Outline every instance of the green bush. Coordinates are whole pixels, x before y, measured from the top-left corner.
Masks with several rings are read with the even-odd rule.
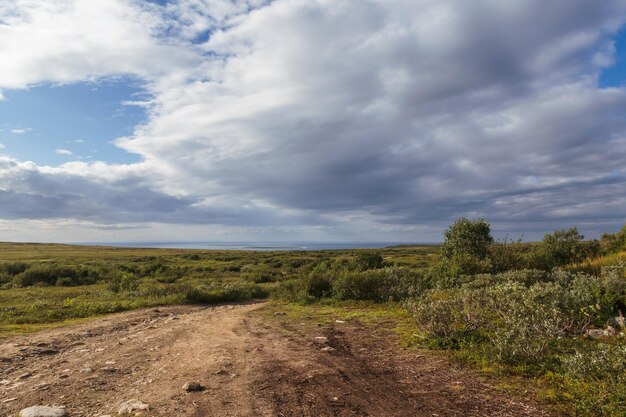
[[[506,238],[489,245],[489,254],[488,254],[490,270],[493,273],[497,273],[515,270],[526,269],[526,260],[524,255],[525,251],[522,245],[521,239],[514,241],[508,238]]]
[[[84,267],[70,266],[53,263],[45,263],[43,264],[36,264],[31,266],[22,272],[14,276],[13,283],[15,286],[22,287],[38,285],[50,285],[69,286],[86,285],[96,283],[100,277],[100,272],[96,269]]]
[[[562,361],[564,370],[570,375],[579,379],[586,380],[602,380],[609,379],[626,383],[626,344],[622,338],[621,342],[615,345],[604,343],[598,343],[586,349],[578,349],[575,354],[564,357]]]
[[[6,274],[12,276],[22,273],[28,269],[30,265],[24,262],[2,262],[0,265],[0,273]]]
[[[372,251],[361,251],[356,254],[355,261],[355,265],[358,270],[363,271],[382,268],[384,263],[383,257],[379,253]]]
[[[519,294],[514,293],[511,287],[507,288],[508,300],[501,305],[497,312],[500,322],[490,334],[489,338],[494,347],[500,360],[511,363],[536,361],[541,359],[553,341],[557,338],[565,334],[567,329],[566,318],[558,306],[560,293],[563,289],[556,283],[537,283],[528,288],[518,287]]]
[[[233,284],[211,285],[205,285],[193,288],[188,290],[185,296],[186,301],[190,303],[203,304],[212,304],[222,302],[228,302],[239,301],[262,298],[266,298],[269,294],[267,290],[258,285],[247,283],[231,283]]]
[[[422,277],[406,269],[397,267],[374,270],[358,271],[344,270],[340,272],[332,283],[333,294],[336,299],[343,300],[366,300],[378,302],[399,301],[417,293],[423,290],[425,283]]]
[[[490,312],[484,308],[486,301],[484,290],[457,289],[453,290],[444,290],[436,289],[426,292],[422,297],[407,302],[406,307],[414,316],[419,327],[424,330],[432,337],[439,339],[440,344],[456,344],[471,333],[487,326],[492,318]]]
[[[139,281],[139,277],[133,273],[124,273],[121,275],[116,276],[109,280],[108,286],[110,290],[116,293],[121,292],[130,292],[138,290],[140,282]]]
[[[621,251],[626,250],[626,224],[621,229],[621,230],[614,234],[608,233],[603,234],[600,241],[600,246],[601,252],[605,254],[609,254],[616,253]]]
[[[583,240],[584,236],[579,233],[576,227],[568,229],[556,230],[551,234],[549,233],[545,235],[543,240],[534,253],[533,263],[535,268],[549,270],[561,266],[582,261],[585,257],[586,252]]]

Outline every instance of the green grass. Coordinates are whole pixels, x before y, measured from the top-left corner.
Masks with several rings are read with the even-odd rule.
[[[359,250],[338,250],[307,252],[271,252],[120,248],[114,247],[21,243],[0,243],[0,337],[26,333],[117,312],[152,306],[188,303],[214,303],[266,297],[281,281],[300,278],[320,262],[332,263],[336,261],[350,262]],[[378,251],[390,265],[411,264],[417,269],[422,268],[438,253],[437,247],[425,247],[383,249]],[[41,279],[42,274],[47,281],[30,286],[34,282],[23,277],[29,271],[39,271],[34,279]],[[24,263],[19,269],[27,268],[26,273],[16,273],[9,266]],[[90,285],[75,285],[92,282]]]

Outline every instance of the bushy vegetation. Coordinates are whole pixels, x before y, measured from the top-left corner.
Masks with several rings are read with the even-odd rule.
[[[148,306],[179,303],[214,303],[272,297],[294,303],[309,304],[324,300],[326,305],[354,301],[397,307],[402,306],[411,314],[419,331],[416,341],[428,347],[449,349],[466,362],[496,372],[520,374],[541,381],[543,397],[564,407],[559,411],[579,415],[626,415],[626,341],[617,319],[626,309],[626,226],[614,234],[604,234],[599,241],[586,241],[575,227],[547,233],[541,242],[525,243],[520,239],[494,240],[488,221],[462,218],[444,231],[444,245],[388,248],[381,250],[355,250],[304,252],[249,252],[86,249],[82,248],[15,245],[0,253],[0,335],[27,325],[49,323]],[[604,334],[600,337],[588,338],[589,329]]]
[[[460,219],[445,232],[446,243],[454,250],[442,250],[442,258],[428,273],[429,288],[417,296],[406,300],[405,305],[413,315],[423,336],[422,342],[431,347],[453,349],[459,358],[483,367],[539,378],[549,383],[553,401],[569,404],[562,412],[580,415],[626,415],[626,352],[625,333],[621,332],[619,316],[626,310],[626,263],[605,264],[592,275],[579,266],[600,256],[602,244],[596,241],[586,242],[575,227],[546,234],[542,242],[524,245],[521,241],[492,242],[487,222]],[[596,337],[586,337],[590,328]],[[611,238],[611,242],[619,241],[620,237]]]
[[[264,252],[188,251],[153,249],[130,249],[57,245],[15,244],[0,244],[0,335],[31,330],[63,321],[150,306],[183,303],[211,303],[239,301],[267,297],[279,287],[283,291],[291,285],[298,290],[296,296],[309,301],[330,295],[325,280],[340,269],[347,269],[352,275],[346,279],[339,293],[343,297],[379,298],[379,292],[389,281],[387,274],[382,272],[388,268],[417,270],[424,269],[430,262],[429,257],[437,257],[438,247],[395,248],[375,251],[355,250],[307,252]],[[370,273],[377,276],[370,279],[367,292],[360,291],[354,280],[355,274]],[[390,298],[399,299],[397,287],[384,292],[384,302]],[[331,270],[332,274],[324,272],[324,268]]]

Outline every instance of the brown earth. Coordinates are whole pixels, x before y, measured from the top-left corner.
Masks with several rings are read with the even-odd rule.
[[[263,302],[231,306],[203,307],[183,306],[144,310],[113,315],[83,324],[2,340],[0,347],[0,416],[14,416],[23,408],[36,404],[65,406],[71,417],[86,416],[116,415],[120,404],[130,399],[138,399],[150,405],[150,416],[461,416],[535,416],[548,415],[530,402],[505,395],[471,371],[458,367],[439,355],[402,349],[386,324],[366,325],[354,320],[317,327],[303,326],[280,315],[262,314]],[[200,392],[186,393],[182,388],[187,381],[199,381],[206,388]]]

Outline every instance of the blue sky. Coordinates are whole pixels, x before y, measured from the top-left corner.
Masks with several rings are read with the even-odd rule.
[[[485,0],[468,7],[454,0],[375,0],[356,6],[352,0],[189,0],[163,1],[123,0],[68,0],[64,2],[0,2],[0,182],[0,240],[73,241],[139,241],[188,240],[223,241],[438,241],[444,228],[459,216],[487,218],[497,234],[539,239],[547,231],[576,225],[589,238],[620,228],[626,219],[626,1],[542,0]]]
[[[145,109],[139,106],[125,105],[124,102],[141,101],[145,95],[140,85],[128,79],[121,78],[88,83],[77,83],[65,85],[54,85],[46,84],[22,90],[11,90],[4,92],[5,100],[0,102],[0,142],[5,146],[3,152],[22,161],[30,160],[42,165],[56,165],[73,160],[100,160],[118,163],[134,163],[140,158],[114,146],[113,141],[119,137],[130,135],[134,127],[146,120]],[[60,150],[69,151],[73,154],[64,155],[56,152]]]
[[[623,87],[626,83],[626,30],[622,28],[614,38],[616,52],[615,53],[615,63],[609,68],[604,69],[601,74],[599,81],[600,86],[605,87]]]

